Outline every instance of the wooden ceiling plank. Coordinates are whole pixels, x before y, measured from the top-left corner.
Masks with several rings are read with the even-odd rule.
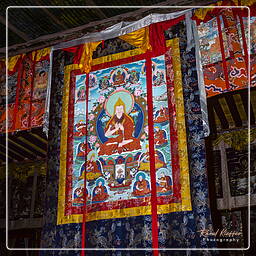
[[[6,161],[6,156],[3,156],[1,153],[0,155],[0,159],[3,161],[0,161],[0,164],[3,164],[1,163]]]
[[[12,152],[8,150],[7,154],[9,155],[7,156],[14,160],[20,161],[24,159],[24,157],[22,156],[20,156],[14,152]],[[6,152],[5,149],[4,152]],[[5,156],[5,153],[4,154]]]
[[[0,163],[1,165],[3,162],[6,163],[6,154],[2,152],[0,152],[0,158],[4,160]],[[16,160],[9,155],[8,156],[8,162],[9,162]]]
[[[21,137],[25,139],[31,143],[32,145],[36,145],[40,147],[43,151],[46,151],[47,149],[47,143],[45,141],[41,141],[41,140],[34,136],[30,133],[25,133],[27,134],[23,134]],[[18,138],[20,138],[19,136]]]
[[[226,117],[224,112],[218,100],[219,99],[215,99],[213,105],[217,115],[218,115],[218,117],[221,123],[221,125],[223,129],[227,129],[229,128],[229,124]]]
[[[235,103],[236,101],[237,109],[238,111],[242,121],[243,125],[246,125],[248,122],[247,114],[246,114],[242,100],[241,96],[240,94],[236,94],[234,95],[233,96]]]
[[[12,139],[9,138],[8,141],[9,144],[10,142],[19,148],[27,152],[36,156],[36,152],[27,148],[25,146],[21,145]]]
[[[235,122],[228,106],[226,99],[227,98],[223,95],[224,97],[219,98],[219,102],[226,117],[229,124],[229,126],[230,128],[234,128],[235,126]]]
[[[30,39],[26,34],[18,29],[8,21],[8,29],[9,29],[25,41],[29,41]],[[1,23],[6,26],[6,19],[2,16],[0,16],[0,23]]]
[[[251,124],[254,124],[255,122],[255,118],[253,114],[253,110],[251,102],[250,103],[249,105],[248,102],[248,92],[247,90],[245,91],[241,91],[240,93],[241,97],[244,107],[245,111],[247,115],[247,119],[249,114],[249,109],[250,106],[250,120]]]
[[[64,29],[68,29],[67,28],[53,13],[46,7],[45,8],[41,8],[41,9],[46,15],[50,17],[51,20],[60,26]],[[44,6],[44,4],[39,0],[35,0],[35,3],[40,6]]]
[[[215,110],[213,109],[214,114],[214,118],[216,123],[217,130],[220,130],[221,128],[221,123],[219,118]]]
[[[108,18],[100,8],[96,8],[98,9],[93,9],[100,19],[101,18],[107,19]],[[86,0],[86,3],[90,6],[96,6],[95,2],[92,0]]]
[[[19,142],[20,141],[21,141],[28,145],[37,151],[44,155],[46,154],[46,151],[32,143],[28,140],[23,137],[19,137],[17,138]]]
[[[16,151],[12,149],[9,147],[8,148],[8,153],[11,152],[20,157],[23,159],[26,158],[24,155],[22,155]]]
[[[232,95],[228,94],[226,95],[225,96],[226,102],[231,113],[233,119],[235,123],[236,127],[241,127],[242,125],[242,120],[239,114],[236,103]]]
[[[17,150],[17,146],[14,145],[10,143],[8,143],[8,150],[10,150],[16,153],[16,154],[20,154],[21,153],[23,157],[23,158],[34,159],[35,157],[35,155],[31,154],[26,151],[22,150],[24,151]]]
[[[47,140],[34,133],[30,133],[30,135],[36,138],[45,144],[47,144]]]
[[[6,157],[6,153],[5,152],[7,151],[2,152],[4,151],[0,151],[0,154],[5,157]]]
[[[253,111],[254,118],[256,119],[256,90],[251,90],[251,95],[250,96],[251,98],[250,99]]]

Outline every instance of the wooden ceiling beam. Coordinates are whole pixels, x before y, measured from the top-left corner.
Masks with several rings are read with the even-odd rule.
[[[64,29],[68,29],[67,28],[53,13],[46,7],[45,8],[41,8],[41,9],[46,15],[50,17],[51,20],[60,26]],[[35,0],[35,3],[39,6],[43,6],[44,4],[39,0]]]
[[[9,29],[25,41],[29,41],[30,39],[27,35],[18,29],[8,21],[8,29]],[[6,26],[6,19],[2,16],[0,16],[0,23],[1,23]]]
[[[229,128],[229,124],[224,112],[222,108],[220,103],[219,103],[218,99],[215,99],[213,102],[213,104],[215,111],[219,118],[219,119],[221,122],[222,129],[227,129]]]
[[[236,127],[242,127],[242,121],[238,111],[236,103],[232,95],[231,95],[227,93],[227,95],[225,95],[227,104],[232,115],[233,119],[235,122]]]
[[[100,19],[101,18],[107,19],[108,18],[100,8],[98,9],[93,9]],[[87,0],[86,3],[90,6],[96,6],[95,2],[92,0]]]
[[[212,136],[217,134],[217,128],[215,119],[214,114],[213,102],[211,98],[210,99],[209,98],[207,102],[208,108],[208,113],[209,123],[211,137]]]

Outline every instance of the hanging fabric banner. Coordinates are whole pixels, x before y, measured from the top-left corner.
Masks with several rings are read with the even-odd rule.
[[[255,53],[253,45],[255,44],[255,17],[248,17],[248,9],[232,8],[224,8],[222,9],[218,9],[218,13],[212,14],[209,19],[205,20],[197,26],[199,38],[199,46],[201,55],[206,93],[207,97],[211,97],[219,94],[247,88],[255,86]],[[249,57],[248,48],[249,37],[252,44],[250,58]],[[248,72],[249,60],[251,69],[250,71],[251,77],[250,84],[249,86]],[[248,25],[251,29],[251,34],[248,33],[249,30]]]
[[[87,216],[86,221],[102,219],[144,215],[149,215],[151,211],[150,202],[151,191],[150,160],[149,145],[147,99],[147,69],[146,60],[142,59],[134,62],[130,62],[117,66],[113,66],[108,62],[108,68],[93,71],[88,74],[79,74],[77,65],[68,66],[65,70],[65,92],[63,102],[67,107],[63,109],[61,156],[58,221],[59,224],[82,221],[84,176],[86,169]],[[171,136],[171,124],[169,116],[173,116],[168,110],[165,60],[164,56],[152,58],[152,83],[155,148],[155,165],[157,180],[157,195],[158,213],[167,213],[173,211],[190,209],[188,171],[187,154],[183,152],[180,156],[180,162],[183,167],[180,175],[178,165],[173,165],[172,154],[172,144],[177,143],[178,137]],[[87,162],[84,162],[85,153],[85,101],[86,95],[85,84],[86,76],[89,76],[89,86]],[[184,109],[177,107],[178,114],[184,116]],[[179,151],[186,147],[186,142],[179,144]],[[175,86],[175,91],[179,91],[180,83]],[[180,180],[176,178],[181,175],[183,183],[180,185]],[[180,138],[185,138],[183,134],[178,134]],[[183,121],[178,117],[178,124]],[[181,195],[180,186],[184,188]]]
[[[42,236],[42,246],[60,248],[64,247],[88,249],[85,255],[101,255],[92,249],[155,248],[154,255],[164,248],[215,247],[215,243],[204,241],[200,235],[200,231],[211,227],[206,174],[201,105],[198,84],[193,33],[183,14],[174,15],[172,21],[163,16],[156,25],[153,16],[145,19],[127,26],[116,24],[120,31],[114,31],[114,27],[86,39],[82,44],[82,38],[75,46],[74,42],[60,44],[66,49],[53,51],[52,90],[57,92],[57,97],[51,97],[49,142],[49,187],[46,210],[45,224]],[[87,39],[91,42],[99,42],[89,58],[91,63],[86,71],[81,66],[89,62],[82,54]],[[109,31],[117,37],[99,37]],[[138,33],[131,27],[146,28]],[[141,47],[149,42],[150,47]],[[77,250],[76,255],[82,254]],[[58,153],[52,155],[53,150]],[[148,254],[141,251],[141,255]],[[131,33],[126,37],[122,36]]]
[[[14,131],[30,129],[34,127],[38,127],[43,125],[44,121],[45,107],[45,103],[47,96],[48,75],[49,69],[49,58],[50,48],[46,48],[29,53],[10,57],[8,61],[8,102],[5,102],[6,87],[5,74],[5,60],[1,61],[1,89],[0,112],[0,132],[6,132],[6,111],[8,108],[8,132],[14,132]]]

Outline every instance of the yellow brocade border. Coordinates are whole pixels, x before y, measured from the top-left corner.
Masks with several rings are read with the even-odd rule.
[[[14,57],[9,57],[8,62],[8,71],[13,71],[18,61],[23,55],[24,54],[19,54],[21,55],[12,56]]]
[[[118,37],[121,39],[127,42],[132,45],[141,49],[145,52],[148,50],[151,50],[150,40],[149,37],[149,26],[142,28],[130,33]]]
[[[146,52],[139,48],[135,48],[137,49],[130,50],[123,52],[112,54],[105,56],[97,58],[92,60],[92,66],[98,65],[104,63],[109,62],[126,58],[131,57],[145,53]]]
[[[187,147],[187,140],[185,119],[185,115],[183,94],[182,77],[181,68],[180,51],[179,42],[179,38],[174,38],[174,39],[166,41],[166,46],[170,48],[172,59],[172,63],[174,74],[174,90],[176,110],[176,118],[178,138],[178,150],[179,154],[180,174],[181,196],[181,203],[177,204],[175,211],[192,211],[191,201],[190,188],[189,169],[189,165]]]
[[[32,52],[32,60],[35,60],[37,62],[39,61],[44,57],[50,54],[51,50],[51,48],[42,48],[44,49],[40,49]]]
[[[93,64],[93,60],[92,57],[93,53],[96,49],[97,47],[101,42],[102,41],[98,41],[96,42],[89,42],[84,44],[79,64],[79,66],[82,72],[89,73]]]
[[[189,170],[186,135],[185,120],[183,95],[182,82],[181,68],[179,46],[179,39],[174,39],[172,40],[168,40],[167,45],[171,47],[171,51],[173,60],[174,76],[174,86],[176,106],[176,114],[178,130],[178,144],[180,167],[181,200],[181,202],[157,206],[158,214],[162,214],[181,211],[191,211],[192,209],[191,204],[190,191]],[[65,215],[65,203],[66,171],[67,136],[68,126],[68,102],[69,96],[70,74],[71,71],[79,68],[79,65],[70,65],[65,68],[64,75],[65,75],[64,82],[63,107],[62,112],[61,140],[60,151],[59,191],[58,192],[58,205],[57,224],[80,223],[83,221],[83,214],[77,214]],[[151,215],[151,205],[144,206],[121,209],[108,210],[95,212],[87,213],[86,218],[86,222],[95,220],[130,217],[145,215]],[[110,61],[112,61],[114,56],[124,58],[124,54],[129,54],[137,52],[138,50],[142,53],[140,49],[136,49],[123,53],[119,53],[96,59],[93,64],[98,61],[98,64],[102,63],[103,59]]]

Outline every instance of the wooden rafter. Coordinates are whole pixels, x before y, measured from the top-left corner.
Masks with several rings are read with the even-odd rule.
[[[24,33],[18,29],[8,21],[8,29],[9,29],[25,41],[29,41],[30,38]],[[0,23],[1,23],[6,26],[6,19],[2,16],[0,16]]]
[[[42,11],[45,12],[46,15],[49,16],[50,19],[54,22],[60,26],[64,29],[68,29],[67,28],[53,13],[49,10],[51,9],[45,8],[41,8]],[[39,0],[35,0],[35,3],[40,6],[43,6],[43,3]]]
[[[100,8],[98,9],[94,9],[94,11],[98,16],[100,18],[104,18],[104,19],[108,18]],[[92,0],[86,0],[86,3],[90,6],[96,6],[95,2]]]

